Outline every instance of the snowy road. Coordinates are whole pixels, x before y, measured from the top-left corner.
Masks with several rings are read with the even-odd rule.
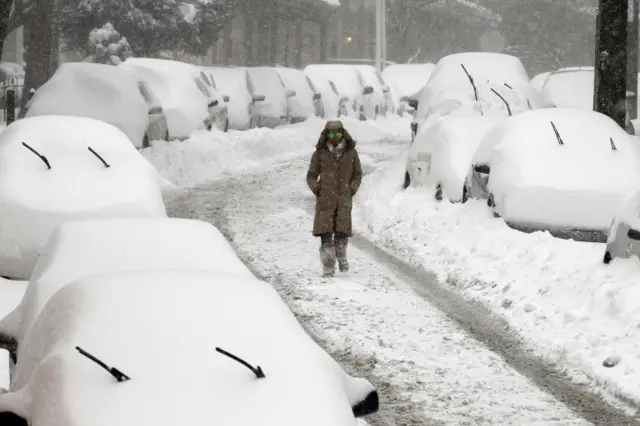
[[[485,313],[448,294],[427,275],[375,250],[365,238],[357,237],[350,249],[352,272],[329,280],[319,277],[318,241],[310,235],[313,199],[309,196],[304,179],[308,158],[298,158],[267,169],[253,171],[192,189],[167,202],[169,211],[173,216],[196,218],[210,221],[222,229],[231,240],[239,254],[255,273],[274,285],[311,335],[354,374],[367,375],[381,391],[383,410],[370,422],[376,425],[611,425],[640,424],[585,393],[518,347]],[[365,144],[358,148],[365,159],[365,169],[374,167],[376,161],[403,147],[390,148],[387,143]]]

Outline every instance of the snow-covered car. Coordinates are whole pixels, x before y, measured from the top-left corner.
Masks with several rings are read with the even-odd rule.
[[[636,191],[640,184],[640,150],[633,139],[610,118],[597,112],[576,109],[548,108],[526,112],[509,118],[489,131],[484,137],[471,162],[465,182],[467,196],[487,200],[495,215],[503,218],[512,227],[523,230],[547,229],[555,236],[591,241],[604,241],[613,218],[620,210],[628,195]]]
[[[516,57],[500,53],[480,52],[468,52],[449,55],[438,61],[426,84],[419,94],[416,117],[417,133],[442,118],[454,115],[490,115],[507,116],[542,107],[547,106],[539,92],[534,88],[521,61]]]
[[[24,339],[48,299],[66,284],[81,278],[104,273],[140,269],[195,270],[221,272],[249,277],[254,276],[237,256],[234,250],[219,230],[207,222],[175,218],[133,218],[104,218],[81,220],[63,223],[57,227],[42,250],[42,254],[32,271],[29,284],[21,302],[0,324],[0,334],[19,340]]]
[[[541,92],[545,82],[548,77],[551,73],[551,71],[547,71],[547,72],[540,73],[534,76],[531,80],[531,82],[534,88],[540,92]]]
[[[184,115],[190,120],[186,123],[169,119],[169,124],[171,137],[181,139],[189,137],[193,131],[204,128],[209,130],[213,127],[225,131],[228,127],[228,110],[223,98],[215,91],[209,89],[203,80],[200,69],[194,65],[172,60],[149,58],[129,58],[120,66],[135,66],[154,70],[164,76],[164,83],[153,88],[164,103],[174,108],[184,111]],[[172,120],[174,124],[172,129]]]
[[[101,121],[83,117],[46,115],[18,120],[6,128],[0,135],[0,275],[20,279],[28,279],[43,247],[56,227],[62,222],[99,217],[166,217],[162,196],[161,180],[156,170],[135,148],[124,133],[116,127]]]
[[[435,67],[435,64],[429,63],[423,64],[393,64],[386,67],[383,71],[382,75],[391,88],[391,92],[397,106],[397,112],[402,116],[406,110],[415,115],[415,110],[408,105],[409,97],[415,94],[426,85],[431,73]]]
[[[138,78],[129,70],[108,65],[83,62],[79,63],[63,63],[49,80],[37,90],[24,117],[33,117],[51,115],[65,115],[92,118],[111,124],[123,131],[137,148],[142,148],[150,125],[153,132],[159,119],[156,115],[164,113],[146,101],[141,92]],[[147,139],[153,139],[147,135]]]
[[[304,121],[310,117],[316,116],[320,117],[324,117],[322,98],[321,92],[315,87],[309,77],[303,71],[296,69],[281,67],[275,67],[276,70],[282,79],[286,88],[296,93],[290,100],[292,109],[291,114],[291,121],[295,123]]]
[[[373,87],[366,84],[364,79],[357,66],[342,64],[310,64],[304,70],[308,75],[323,74],[335,84],[340,94],[348,97],[348,115],[359,118],[360,120],[375,119],[380,112],[378,103],[375,96]]]
[[[379,114],[384,115],[395,112],[395,108],[394,103],[389,85],[384,80],[376,68],[370,65],[358,65],[357,67],[365,83],[365,85],[370,86],[375,90],[372,96],[376,100],[374,101],[379,107]]]
[[[501,117],[462,116],[448,118],[433,125],[420,134],[411,145],[409,150],[403,188],[420,185],[434,189],[434,195],[437,200],[447,199],[453,202],[461,202],[464,196],[464,182],[472,159],[485,134],[502,121]]]
[[[11,413],[30,426],[101,426],[151,424],[158,426],[182,424],[219,424],[229,426],[256,424],[295,426],[301,423],[311,426],[357,426],[357,418],[378,411],[379,399],[374,386],[366,379],[348,375],[323,349],[310,338],[272,286],[258,279],[209,271],[160,270],[132,270],[95,275],[68,283],[47,301],[27,336],[18,342],[18,355],[8,392],[0,393],[0,413]]]
[[[323,107],[322,109],[324,114],[323,117],[327,118],[334,117],[339,117],[344,115],[348,115],[348,107],[349,97],[340,93],[335,84],[321,72],[313,72],[313,70],[305,72],[316,88],[318,88],[322,95],[321,99]]]
[[[603,258],[603,263],[608,264],[615,258],[621,258],[625,259],[633,257],[640,258],[640,189],[630,197],[624,204],[614,219],[609,230],[605,252]]]
[[[258,122],[258,126],[271,128],[291,122],[291,99],[296,95],[295,91],[286,88],[282,79],[274,67],[247,67],[246,69],[249,75],[254,88],[254,92],[259,93],[265,96],[265,100],[261,102],[254,104],[255,111]]]
[[[215,81],[217,86],[223,95],[229,96],[228,108],[229,110],[229,125],[231,129],[244,130],[257,127],[259,123],[259,118],[256,103],[263,102],[266,100],[265,94],[259,93],[255,91],[255,87],[246,68],[234,67],[204,67],[205,72]]]
[[[593,67],[584,67],[580,68],[574,67],[572,68],[564,68],[550,73],[547,77],[542,87],[541,92],[547,101],[556,107],[565,108],[577,108],[587,110],[593,110],[594,82],[595,75]]]

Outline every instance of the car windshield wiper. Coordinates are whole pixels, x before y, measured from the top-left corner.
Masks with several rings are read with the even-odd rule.
[[[495,94],[502,100],[505,105],[507,109],[509,117],[510,116],[512,116],[512,112],[509,104],[504,97],[500,94],[493,88],[489,89]]]
[[[101,161],[106,168],[109,168],[110,166],[103,158],[103,157],[98,154],[93,148],[89,146],[88,149],[89,151]]]
[[[610,142],[611,148],[613,151],[617,151],[617,148],[614,142],[612,137],[610,137]]]
[[[37,151],[29,145],[22,141],[22,145],[25,147],[39,158],[41,159],[41,160],[46,166],[49,170],[52,168],[47,158],[43,155],[42,155]]]
[[[480,108],[481,115],[484,115],[482,105],[479,99],[479,93],[476,86],[473,78],[467,70],[464,64],[460,64],[462,68],[467,76],[473,89],[476,102],[477,102]]]
[[[216,346],[216,351],[228,357],[246,367],[253,372],[256,378],[260,379],[266,377],[263,371],[260,366],[253,367],[252,365],[237,356],[230,353]]]
[[[553,122],[554,121],[550,121],[551,125],[554,131],[559,145],[564,145],[564,143],[557,128]]]
[[[123,373],[115,367],[108,367],[105,363],[76,345],[76,350],[82,355],[86,357],[104,369],[112,375],[119,383],[130,380],[130,377]]]

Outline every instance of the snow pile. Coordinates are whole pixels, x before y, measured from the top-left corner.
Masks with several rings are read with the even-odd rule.
[[[640,315],[636,302],[640,297],[638,282],[640,263],[639,259],[615,260],[608,266],[603,265],[604,244],[586,243],[556,239],[546,232],[524,234],[509,228],[502,219],[493,218],[484,201],[471,200],[465,204],[437,203],[431,193],[411,188],[403,192],[401,186],[405,165],[405,156],[400,156],[366,177],[354,203],[354,225],[378,245],[414,264],[435,272],[441,281],[470,300],[478,301],[509,322],[513,331],[524,337],[538,354],[564,367],[580,381],[586,376],[596,384],[596,389],[606,389],[609,395],[619,395],[640,403]],[[603,368],[604,359],[620,356],[620,363],[614,368]]]
[[[163,141],[156,141],[151,148],[146,149],[141,152],[158,170],[163,177],[180,186],[189,187],[220,178],[227,174],[245,171],[257,166],[266,166],[301,155],[310,155],[315,148],[319,135],[325,124],[325,120],[312,118],[303,123],[280,127],[275,129],[259,128],[243,131],[232,131],[228,133],[212,132],[198,132],[185,143],[167,143]],[[358,143],[376,143],[382,140],[391,141],[405,139],[409,132],[410,121],[396,116],[382,118],[374,122],[363,122],[350,118],[341,118],[345,126]]]
[[[135,149],[124,133],[109,124],[88,118],[50,115],[17,120],[0,134],[0,275],[27,279],[49,236],[60,223],[74,220],[98,217],[161,217],[166,216],[158,173]],[[50,171],[44,161],[24,146],[23,141],[48,160]],[[111,167],[105,167],[99,156]]]
[[[634,140],[610,118],[600,113],[575,109],[552,108],[532,111],[512,117],[491,131],[482,143],[492,145],[489,163],[491,167],[488,189],[494,196],[497,211],[506,221],[536,226],[565,227],[588,230],[607,231],[614,216],[620,211],[625,200],[640,188],[640,151]],[[556,135],[552,123],[556,126],[560,140]]]
[[[375,389],[368,381],[348,376],[305,332],[274,289],[268,284],[257,279],[199,271],[168,270],[128,271],[94,276],[70,283],[54,295],[44,309],[28,338],[21,345],[10,393],[0,396],[0,411],[24,412],[35,425],[102,425],[150,423],[156,425],[211,423],[241,426],[255,424],[294,426],[302,421],[311,426],[355,426],[352,407]],[[131,379],[123,385],[74,349],[76,345],[121,370]],[[236,361],[215,351],[216,346],[244,359],[264,373],[262,378]]]
[[[37,90],[31,101],[26,117],[50,115],[66,115],[92,118],[112,124],[122,130],[136,147],[141,147],[148,120],[148,106],[140,94],[135,75],[124,69],[103,64],[81,63],[63,63],[46,83]]]

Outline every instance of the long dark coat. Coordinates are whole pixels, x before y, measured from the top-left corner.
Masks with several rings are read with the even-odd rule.
[[[343,154],[337,159],[327,146],[325,135],[327,131],[323,131],[311,159],[307,177],[308,186],[317,197],[313,230],[313,236],[319,236],[324,233],[337,232],[352,236],[352,198],[356,193],[361,183],[362,171],[360,160],[355,147],[356,143],[347,132],[343,130],[345,145]]]

